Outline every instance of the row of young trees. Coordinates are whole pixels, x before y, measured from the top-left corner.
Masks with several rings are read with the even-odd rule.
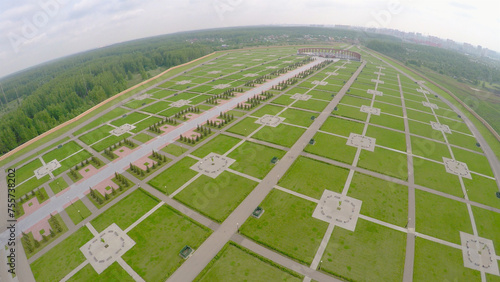
[[[51,227],[49,230],[50,231],[49,236],[42,234],[42,242],[47,242],[49,238],[53,238],[55,237],[57,233],[62,233],[63,229],[60,222],[59,221],[56,216],[51,215],[48,221]],[[41,242],[29,236],[26,233],[22,232],[22,235],[21,240],[28,254],[32,253],[33,252],[38,248],[40,247],[41,243]]]

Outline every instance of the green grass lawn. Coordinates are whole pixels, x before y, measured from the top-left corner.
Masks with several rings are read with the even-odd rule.
[[[295,100],[290,98],[292,97],[289,95],[281,95],[272,101],[271,103],[280,105],[284,105],[286,106],[290,104]]]
[[[17,184],[16,186],[15,195],[16,199],[18,199],[22,196],[32,191],[50,179],[50,175],[47,175],[39,179],[35,177],[34,177],[27,181],[22,184]]]
[[[461,187],[458,176],[447,172],[446,171],[444,164],[439,164],[426,160],[415,158],[414,161],[414,167],[415,183],[426,187],[452,195],[459,197],[463,197],[463,193]]]
[[[418,111],[413,110],[411,109],[407,109],[407,115],[409,119],[417,120],[428,124],[431,122],[429,121],[436,121],[436,119],[433,115],[429,113],[425,113]]]
[[[464,267],[462,251],[445,245],[417,237],[415,243],[415,256],[413,277],[414,281],[480,281],[480,272],[469,268]]]
[[[132,100],[124,105],[124,106],[129,108],[136,109],[151,103],[157,100],[147,98],[146,99],[140,100]]]
[[[397,106],[389,104],[378,102],[374,102],[374,107],[380,109],[382,113],[387,113],[400,116],[402,117],[403,115],[402,107]]]
[[[135,128],[131,130],[129,132],[138,133],[143,130],[156,123],[161,121],[162,119],[157,117],[151,116],[150,117],[146,119],[135,124],[134,123]]]
[[[166,90],[162,89],[162,90],[157,91],[152,94],[152,97],[159,99],[162,99],[173,94],[177,92],[177,91],[170,90]]]
[[[405,134],[399,132],[377,127],[372,125],[367,128],[366,136],[376,138],[376,144],[382,146],[391,148],[396,149],[403,152],[406,152],[406,143]]]
[[[159,101],[155,103],[142,109],[143,111],[155,114],[166,109],[170,107],[170,103],[163,101]]]
[[[181,202],[218,222],[224,221],[227,217],[237,206],[255,187],[258,183],[248,179],[229,172],[225,171],[214,179],[203,174],[173,198]]]
[[[408,120],[410,133],[420,136],[425,137],[444,142],[445,141],[442,132],[437,130],[432,129],[430,123],[426,124],[410,120]]]
[[[464,185],[467,190],[467,194],[470,200],[476,202],[500,209],[500,198],[497,197],[495,193],[498,192],[498,187],[495,180],[487,178],[477,175],[473,175],[472,179],[462,178]]]
[[[244,136],[248,136],[262,125],[254,122],[258,119],[256,119],[251,117],[247,117],[237,123],[229,128],[227,131],[233,133]]]
[[[348,191],[348,196],[361,200],[362,204],[360,213],[367,216],[375,218],[382,221],[403,227],[407,224],[408,211],[408,187],[391,182],[376,178],[356,172],[353,177],[351,184]]]
[[[331,112],[333,113],[331,114],[346,117],[362,121],[366,121],[367,115],[366,113],[362,112],[360,112],[360,108],[356,107],[353,107],[345,105],[339,104],[336,108],[338,109]]]
[[[188,148],[185,148],[184,145],[180,146],[175,144],[170,144],[161,149],[161,151],[168,153],[175,156],[179,156],[188,151]]]
[[[266,198],[259,206],[265,210],[259,219],[250,216],[245,223],[240,229],[241,233],[260,243],[308,265],[312,262],[321,241],[327,228],[328,224],[312,217],[312,214],[317,204],[278,190],[272,190]]]
[[[197,174],[198,173],[194,171],[189,168],[198,161],[189,157],[185,157],[149,181],[148,183],[155,188],[164,193],[170,194],[172,193]]]
[[[362,150],[359,158],[358,166],[364,168],[387,175],[401,179],[405,180],[408,178],[407,159],[406,154],[399,153],[382,148],[376,146],[374,152]]]
[[[327,106],[329,102],[317,100],[310,99],[306,101],[302,101],[300,100],[293,104],[293,107],[301,108],[303,109],[315,111],[320,112]]]
[[[221,134],[217,136],[193,152],[192,155],[197,156],[195,157],[203,158],[209,154],[213,152],[222,155],[237,144],[237,143],[241,141],[240,139]]]
[[[111,135],[107,138],[91,146],[93,149],[99,152],[104,150],[104,149],[108,148],[113,145],[131,136],[131,134],[127,133],[125,133],[119,136]]]
[[[230,242],[224,246],[224,247],[195,280],[196,281],[298,281],[302,281],[303,276],[295,273],[287,269],[283,271],[283,267],[256,254],[247,249]]]
[[[33,176],[34,176],[34,170],[38,169],[38,168],[42,167],[42,162],[37,158],[21,167],[16,169],[16,183],[20,183]]]
[[[452,147],[453,152],[456,160],[463,162],[465,162],[470,170],[481,174],[489,176],[494,177],[494,176],[487,158],[484,155],[478,154],[458,148]]]
[[[283,107],[275,105],[264,105],[263,107],[252,113],[252,116],[259,117],[261,117],[267,114],[270,115],[275,115],[285,109]]]
[[[321,127],[320,130],[325,131],[332,133],[341,135],[349,138],[350,133],[362,134],[364,128],[364,124],[362,123],[344,119],[336,117],[331,117],[330,115]]]
[[[149,141],[150,140],[154,139],[155,137],[152,136],[145,133],[140,133],[136,135],[132,138],[140,142],[145,143]]]
[[[131,112],[133,113],[130,113],[124,117],[119,118],[110,123],[115,126],[119,127],[125,124],[129,124],[131,125],[140,121],[150,116],[142,113],[135,112]]]
[[[36,281],[44,281],[51,282],[60,280],[80,264],[86,260],[79,248],[94,237],[87,227],[82,227],[59,244],[49,250],[42,256],[33,262],[30,266]]]
[[[284,124],[281,124],[276,127],[272,127],[266,126],[261,129],[252,136],[253,138],[264,141],[290,148],[294,145],[297,140],[302,136],[305,131],[305,129]]]
[[[227,156],[237,161],[231,165],[230,168],[257,178],[263,179],[274,166],[271,162],[272,157],[277,157],[280,159],[285,155],[285,151],[276,149],[266,146],[247,141],[245,142]]]
[[[47,163],[55,159],[56,159],[60,162],[64,159],[73,154],[74,154],[79,151],[83,148],[75,142],[71,141],[61,146],[63,147],[59,148],[56,148],[42,156],[43,160]]]
[[[121,257],[145,280],[148,281],[165,281],[185,260],[178,255],[182,248],[187,245],[196,250],[209,235],[210,231],[205,227],[201,226],[170,207],[166,206],[162,206],[128,233],[128,234],[137,244]]]
[[[159,200],[148,193],[141,189],[138,189],[133,192],[92,220],[91,223],[98,232],[101,232],[114,222],[123,230],[129,226],[159,203]]]
[[[68,184],[63,178],[64,177],[60,177],[49,183],[49,187],[50,187],[54,194],[56,194],[70,186]]]
[[[304,151],[310,153],[332,159],[340,161],[345,163],[352,164],[354,157],[356,153],[356,148],[351,146],[346,146],[347,139],[330,135],[323,133],[319,132],[314,136],[315,144],[313,145],[307,145]]]
[[[285,118],[284,122],[290,123],[301,126],[307,127],[313,123],[312,116],[318,117],[319,114],[304,111],[295,109],[291,109],[289,108],[279,115],[280,117],[284,117]]]
[[[361,97],[352,96],[348,94],[347,94],[341,99],[341,103],[346,104],[347,104],[358,107],[358,108],[362,106],[363,105],[370,105],[371,101],[369,99],[359,98]]]
[[[81,162],[88,159],[92,156],[88,151],[84,150],[81,151],[67,158],[63,161],[60,161],[60,165],[62,166],[52,172],[54,176],[60,175],[60,174],[74,166],[78,164],[81,164]]]
[[[443,157],[450,158],[451,157],[447,144],[440,143],[426,139],[414,136],[411,136],[411,140],[412,152],[413,154],[441,162],[443,161]]]
[[[114,262],[99,275],[89,263],[79,271],[72,276],[68,281],[72,282],[99,281],[129,281],[131,282],[136,281],[117,263],[119,262]]]
[[[402,281],[403,277],[406,243],[406,234],[362,219],[358,219],[355,232],[350,231],[339,227],[335,227],[322,259],[321,270],[328,272],[341,277],[346,277],[355,281],[362,281],[372,277],[379,281]]]
[[[110,132],[115,128],[106,124],[102,126],[79,137],[79,139],[83,142],[88,145],[90,145],[108,136],[110,136]]]
[[[98,126],[106,123],[113,119],[128,113],[130,111],[129,110],[122,108],[118,107],[89,123],[73,133],[74,137],[75,136],[79,135],[86,131],[94,128]]]
[[[500,214],[495,212],[484,209],[478,207],[472,206],[472,209],[476,224],[479,236],[488,239],[492,240],[497,256],[500,252]]]
[[[472,234],[472,228],[466,204],[453,200],[439,196],[416,189],[415,194],[416,216],[416,231],[428,235],[450,242],[461,245],[459,231]]]
[[[371,115],[369,123],[374,124],[375,124],[387,127],[398,130],[403,131],[405,130],[404,122],[403,118],[392,116],[382,113],[379,115],[381,116]]]
[[[460,147],[473,150],[479,152],[483,152],[481,148],[476,145],[478,141],[473,137],[458,133],[454,133],[452,134],[447,134],[446,136],[449,143]]]
[[[468,134],[472,134],[465,123],[461,121],[454,121],[447,119],[441,119],[441,120],[444,124],[448,125],[451,130],[457,131]]]
[[[299,156],[282,178],[279,180],[278,185],[308,196],[313,198],[320,199],[325,189],[340,193],[341,193],[349,172],[347,169],[331,165],[323,162],[300,156]]]
[[[72,202],[70,206],[68,206],[65,210],[75,225],[77,224],[92,214],[91,213],[90,211],[81,200],[77,200],[79,201]]]

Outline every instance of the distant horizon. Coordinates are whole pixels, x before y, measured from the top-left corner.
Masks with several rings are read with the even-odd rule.
[[[2,78],[9,75],[52,60],[118,43],[181,32],[209,29],[251,26],[314,25],[344,25],[356,27],[370,27],[394,29],[406,32],[414,32],[471,44],[475,46],[480,45],[492,50],[500,50],[500,39],[495,36],[500,28],[500,18],[497,13],[500,9],[500,2],[493,3],[487,0],[477,0],[473,2],[466,0],[428,1],[400,0],[352,0],[347,2],[338,0],[315,0],[273,1],[255,0],[250,2],[241,0],[213,0],[209,1],[193,0],[172,0],[167,3],[157,0],[153,0],[145,2],[137,0],[112,0],[104,2],[96,0],[28,0],[21,2],[0,1],[0,59],[3,63],[0,72]]]
[[[346,26],[355,30],[359,30],[364,27],[338,24],[332,25],[306,24],[295,24],[286,23],[282,24],[274,24],[264,25],[266,24],[238,26],[199,29],[187,30],[155,35],[144,37],[138,38],[134,38],[129,40],[116,42],[101,46],[96,47],[92,47],[88,49],[79,51],[73,53],[50,59],[4,75],[0,76],[0,80],[3,80],[34,68],[40,67],[45,64],[49,64],[56,61],[88,52],[91,52],[99,49],[111,47],[115,45],[124,44],[129,42],[170,35],[193,32],[199,31],[220,30],[226,29],[239,28],[273,27],[309,27],[313,28],[317,27],[332,28],[341,29]],[[455,41],[455,43],[460,44],[467,44],[468,42]],[[500,53],[499,51],[493,50],[485,46],[481,46],[484,48],[488,48],[488,49],[497,53]],[[407,31],[397,30],[402,32],[411,33],[418,33],[413,31]],[[421,35],[428,37],[435,36],[433,35]],[[443,40],[448,39],[446,38],[437,37]],[[398,29],[386,28],[389,29],[396,30]],[[478,45],[472,45],[477,48]],[[397,39],[399,37],[393,36]]]

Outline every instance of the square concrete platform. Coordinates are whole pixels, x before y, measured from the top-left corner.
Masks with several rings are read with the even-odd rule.
[[[346,229],[352,231],[356,230],[355,229],[361,207],[362,201],[346,196],[334,192],[329,190],[324,190],[323,194],[318,204],[313,213],[313,217]]]
[[[102,273],[104,270],[112,264],[126,252],[135,245],[135,242],[122,230],[114,223],[113,223],[97,236],[92,239],[80,248],[80,250],[98,274]]]
[[[328,84],[328,82],[324,81],[313,80],[315,81],[311,82],[311,84],[315,85],[319,85],[324,86]]]
[[[184,85],[192,82],[190,81],[192,80],[184,80],[176,82],[176,85]]]
[[[360,112],[369,113],[373,115],[375,115],[379,116],[381,112],[382,111],[378,108],[371,107],[366,105],[362,105],[360,109]]]
[[[143,100],[151,97],[151,94],[146,93],[144,94],[143,94],[135,98],[135,100]]]
[[[121,126],[110,131],[111,134],[117,136],[119,136],[135,128],[135,126],[129,124],[125,124]]]
[[[290,97],[291,99],[307,101],[308,100],[312,97],[312,95],[296,93],[297,94],[295,94]]]
[[[201,160],[189,168],[210,177],[215,178],[228,168],[232,164],[236,161],[235,160],[212,152],[205,157]]]
[[[280,117],[275,116],[267,114],[255,121],[255,123],[260,124],[267,125],[265,126],[275,127],[282,123],[285,119],[286,118]]]
[[[350,135],[346,143],[347,145],[367,150],[373,152],[375,147],[376,142],[375,138],[365,136],[353,133],[350,133]]]
[[[371,79],[371,82],[380,84],[384,84],[384,81],[376,79]]]
[[[472,179],[471,174],[466,163],[444,157],[443,156],[443,161],[445,166],[446,172],[453,174],[458,175],[465,178]]]
[[[170,106],[178,108],[183,106],[188,105],[192,102],[188,100],[184,100],[182,99],[180,100],[179,100],[175,102],[173,102]]]
[[[424,94],[430,94],[430,92],[426,90],[421,88],[417,88],[417,90],[416,88],[417,92]]]
[[[475,236],[471,234],[460,232],[461,241],[464,264],[464,266],[469,268],[499,276],[500,276],[497,260],[497,258],[492,240],[487,239]]]
[[[382,91],[378,91],[373,89],[369,89],[368,88],[367,93],[370,94],[378,96],[383,96],[383,92]]]
[[[433,109],[438,109],[438,106],[435,104],[424,101],[422,101],[422,104],[427,107],[429,107]]]
[[[450,134],[452,134],[451,130],[448,125],[442,124],[435,122],[431,121],[430,123],[432,128],[435,130],[441,131]]]
[[[39,179],[49,174],[53,171],[61,166],[57,159],[55,159],[48,163],[47,163],[43,166],[33,171],[37,179]]]

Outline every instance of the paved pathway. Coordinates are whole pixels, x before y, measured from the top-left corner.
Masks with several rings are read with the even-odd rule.
[[[190,281],[196,278],[196,277],[222,248],[225,244],[237,230],[237,226],[244,223],[258,204],[260,204],[278,182],[280,176],[284,175],[287,170],[298,157],[313,136],[326,120],[337,105],[366,63],[365,61],[339,92],[305,132],[285,155],[256,187],[219,227],[198,249],[185,263],[180,266],[167,281]]]

